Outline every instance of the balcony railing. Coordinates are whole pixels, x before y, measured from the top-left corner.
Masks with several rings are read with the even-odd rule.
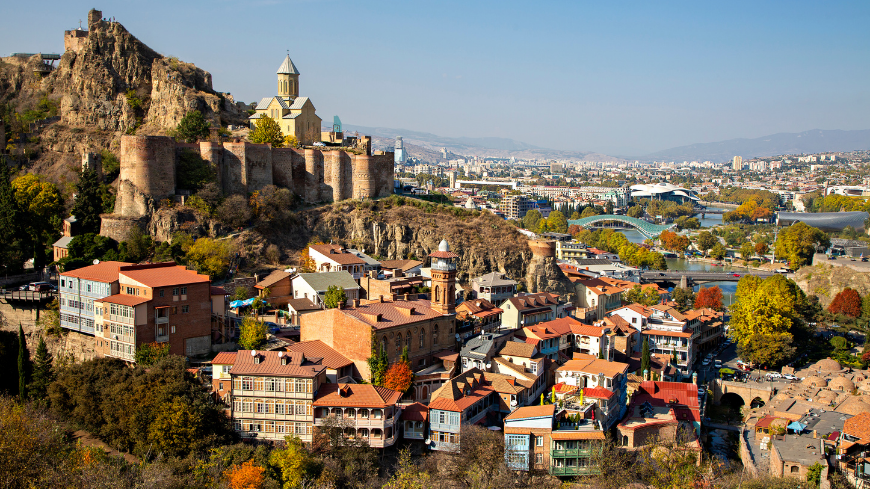
[[[552,449],[551,452],[551,457],[588,457],[592,455],[592,449]]]
[[[169,341],[169,335],[158,335],[156,336],[155,337],[155,342],[160,343],[164,343]]]
[[[588,475],[596,475],[600,473],[600,471],[597,467],[591,466],[586,466],[582,467],[576,466],[559,467],[553,466],[550,469],[550,474],[556,476],[565,476]]]

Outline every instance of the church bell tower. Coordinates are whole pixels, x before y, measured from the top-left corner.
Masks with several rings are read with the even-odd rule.
[[[290,58],[289,52],[277,71],[278,96],[287,99],[296,99],[299,95],[299,72]]]
[[[431,268],[432,296],[431,305],[432,309],[444,315],[455,314],[455,298],[456,266],[453,260],[460,256],[450,251],[449,246],[446,240],[442,240],[437,251],[429,255],[432,259]]]

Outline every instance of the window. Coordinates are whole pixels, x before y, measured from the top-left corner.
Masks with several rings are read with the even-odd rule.
[[[181,287],[181,295],[187,295],[187,288],[185,287]]]
[[[543,463],[543,454],[541,453],[536,453],[535,456],[535,464],[538,465],[542,465]]]
[[[423,349],[424,347],[424,341],[425,333],[425,329],[421,329],[421,331],[419,339],[419,345],[420,349]]]
[[[170,332],[171,334],[175,334],[176,332],[176,326],[172,325],[170,328]]]
[[[159,297],[164,297],[164,290],[162,289],[160,290],[159,291]]]
[[[540,436],[536,436],[535,438],[536,446],[541,447],[543,446],[544,437]]]
[[[402,348],[402,336],[400,332],[396,337],[396,341],[395,345],[396,349],[396,355],[400,355]]]
[[[179,290],[178,288],[173,288],[173,296],[175,296],[180,295],[178,294]]]
[[[182,311],[182,313],[185,314],[189,312],[189,306],[187,305],[183,305],[182,307],[181,305]]]
[[[432,338],[432,342],[433,348],[438,342],[438,326],[436,325],[434,326],[433,327]]]
[[[91,292],[91,285],[89,284],[86,286],[87,292]]]

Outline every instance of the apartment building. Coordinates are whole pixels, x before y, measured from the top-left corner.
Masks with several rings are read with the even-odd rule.
[[[506,195],[500,200],[499,208],[504,214],[506,219],[514,220],[523,218],[529,210],[536,208],[537,202],[529,199],[523,195]]]
[[[133,362],[136,349],[143,343],[168,343],[172,355],[192,356],[210,353],[212,314],[225,315],[224,289],[211,287],[209,277],[170,262],[152,264],[120,266],[118,270],[118,292],[93,301],[95,316],[95,350],[97,355],[117,358]]]
[[[575,354],[575,358],[567,362],[556,370],[556,382],[578,388],[578,393],[582,393],[580,400],[574,398],[580,409],[584,411],[591,408],[596,412],[596,416],[591,416],[600,422],[606,431],[624,416],[627,397],[627,377],[629,365],[625,363],[608,361],[589,355]]]
[[[95,310],[94,301],[119,293],[119,271],[121,267],[130,266],[130,262],[104,261],[96,264],[60,274],[59,283],[59,312],[60,326],[65,329],[91,335],[95,334]]]
[[[313,404],[315,396],[326,383],[326,367],[320,358],[309,358],[299,352],[240,350],[232,358],[217,356],[213,362],[213,372],[220,366],[221,376],[228,374],[232,389],[228,397],[222,397],[229,403],[229,414],[235,430],[245,439],[255,438],[259,440],[282,441],[289,435],[295,436],[306,442],[312,442],[314,422]],[[227,373],[223,373],[229,361],[233,361]],[[227,382],[223,376],[218,382]]]
[[[403,393],[368,384],[342,384],[328,383],[318,389],[313,403],[314,409],[314,426],[322,426],[330,416],[347,423],[345,427],[346,432],[351,430],[354,438],[368,442],[369,446],[376,448],[384,448],[394,445],[398,438],[400,427],[401,407],[397,404]]]

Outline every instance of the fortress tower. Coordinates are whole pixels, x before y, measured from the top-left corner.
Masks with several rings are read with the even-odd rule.
[[[455,314],[455,299],[456,265],[452,260],[460,256],[450,251],[449,246],[446,240],[442,240],[437,251],[429,255],[432,259],[431,269],[432,283],[432,296],[431,305],[432,309],[443,314]]]

